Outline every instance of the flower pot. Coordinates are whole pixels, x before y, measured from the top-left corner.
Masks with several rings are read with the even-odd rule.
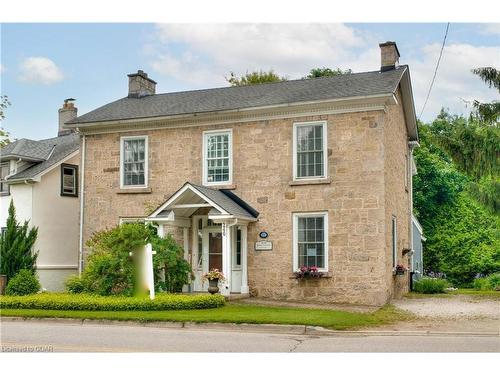
[[[214,294],[219,292],[219,288],[218,285],[219,279],[211,279],[213,280],[209,280],[209,284],[208,291],[209,293]]]
[[[401,270],[396,270],[396,275],[404,275],[405,273],[406,272],[402,270],[400,271]]]

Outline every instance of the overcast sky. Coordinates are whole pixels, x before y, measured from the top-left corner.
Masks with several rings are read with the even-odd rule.
[[[409,64],[417,113],[421,111],[432,77],[447,24],[379,24],[88,24],[3,24],[1,31],[0,86],[2,95],[8,95],[12,105],[6,112],[7,118],[1,125],[15,138],[43,139],[55,136],[57,132],[57,110],[65,98],[74,97],[80,115],[127,94],[127,74],[142,69],[158,82],[157,93],[226,86],[225,77],[232,71],[239,74],[258,69],[270,69],[291,79],[302,78],[313,67],[349,68],[356,72],[378,70],[380,64],[379,41],[396,40],[401,56],[400,64]],[[426,121],[432,120],[442,107],[448,107],[453,114],[469,113],[465,102],[473,99],[486,100],[498,99],[497,95],[469,71],[474,67],[487,66],[500,67],[500,24],[452,24],[435,84],[422,119]]]

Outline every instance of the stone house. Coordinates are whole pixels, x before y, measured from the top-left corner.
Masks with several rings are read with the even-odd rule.
[[[411,266],[412,176],[411,172],[412,150],[418,139],[409,68],[399,64],[399,52],[394,41],[381,44],[381,68],[377,71],[249,86],[220,88],[160,94],[155,92],[156,82],[142,71],[129,75],[129,95],[68,122],[66,127],[80,131],[82,156],[81,198],[83,202],[81,252],[86,254],[85,242],[94,232],[128,221],[148,221],[157,225],[159,234],[172,233],[184,248],[186,258],[192,265],[196,278],[186,290],[198,292],[208,287],[200,281],[202,274],[213,268],[221,269],[227,278],[220,287],[223,295],[239,294],[281,299],[380,305],[408,290],[409,276],[395,276],[396,265]],[[317,267],[324,277],[304,280],[294,279],[294,273],[302,266]]]
[[[68,276],[78,273],[79,239],[79,184],[78,180],[80,157],[79,153],[80,135],[63,128],[64,123],[76,117],[78,112],[71,99],[67,99],[59,112],[59,125],[57,137],[42,140],[20,139],[8,144],[0,150],[0,226],[3,231],[6,226],[10,201],[14,202],[17,220],[23,222],[28,219],[30,226],[38,227],[38,235],[34,247],[38,254],[36,267],[42,288],[55,291],[64,289],[64,282]]]

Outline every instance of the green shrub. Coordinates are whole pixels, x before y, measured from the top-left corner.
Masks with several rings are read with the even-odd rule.
[[[130,296],[137,292],[148,292],[134,285],[136,280],[134,260],[130,255],[131,251],[145,246],[147,242],[151,243],[156,254],[153,258],[153,264],[155,279],[155,289],[170,292],[181,292],[183,285],[188,284],[192,275],[191,265],[183,258],[184,254],[183,248],[177,244],[171,235],[161,239],[151,227],[140,224],[127,223],[108,230],[96,233],[86,244],[93,249],[87,260],[87,264],[82,274],[82,283],[85,292],[97,294],[105,296],[110,295],[121,295]]]
[[[187,295],[159,293],[153,301],[147,297],[101,296],[86,294],[67,294],[43,293],[35,295],[20,297],[16,297],[4,296],[0,297],[0,308],[5,309],[34,309],[57,310],[76,310],[99,311],[150,311],[173,310],[203,309],[216,308],[224,305],[225,301],[223,296],[219,295]]]
[[[5,291],[6,295],[15,296],[23,296],[37,293],[41,287],[39,282],[36,276],[30,271],[26,269],[21,269],[15,276],[9,280]]]
[[[495,290],[500,291],[500,273],[496,273],[490,275],[486,277],[475,279],[473,285],[474,289],[479,290]]]
[[[71,293],[80,293],[84,292],[85,288],[83,280],[77,275],[71,275],[65,282],[65,286],[68,292]]]
[[[424,277],[414,283],[414,291],[419,293],[430,294],[444,293],[446,288],[450,286],[447,280],[444,279]]]

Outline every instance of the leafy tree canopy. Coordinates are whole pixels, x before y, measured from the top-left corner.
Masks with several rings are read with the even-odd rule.
[[[310,70],[309,74],[305,77],[304,78],[306,79],[324,77],[330,77],[347,74],[351,74],[352,70],[350,69],[342,70],[339,68],[333,69],[325,67],[321,67],[323,68],[314,68]]]
[[[230,72],[230,76],[228,79],[226,76],[226,81],[232,86],[242,86],[266,83],[285,81],[288,79],[283,76],[281,77],[272,70],[268,71],[261,71],[255,71],[248,73],[248,72],[240,77],[236,76],[234,72]]]

